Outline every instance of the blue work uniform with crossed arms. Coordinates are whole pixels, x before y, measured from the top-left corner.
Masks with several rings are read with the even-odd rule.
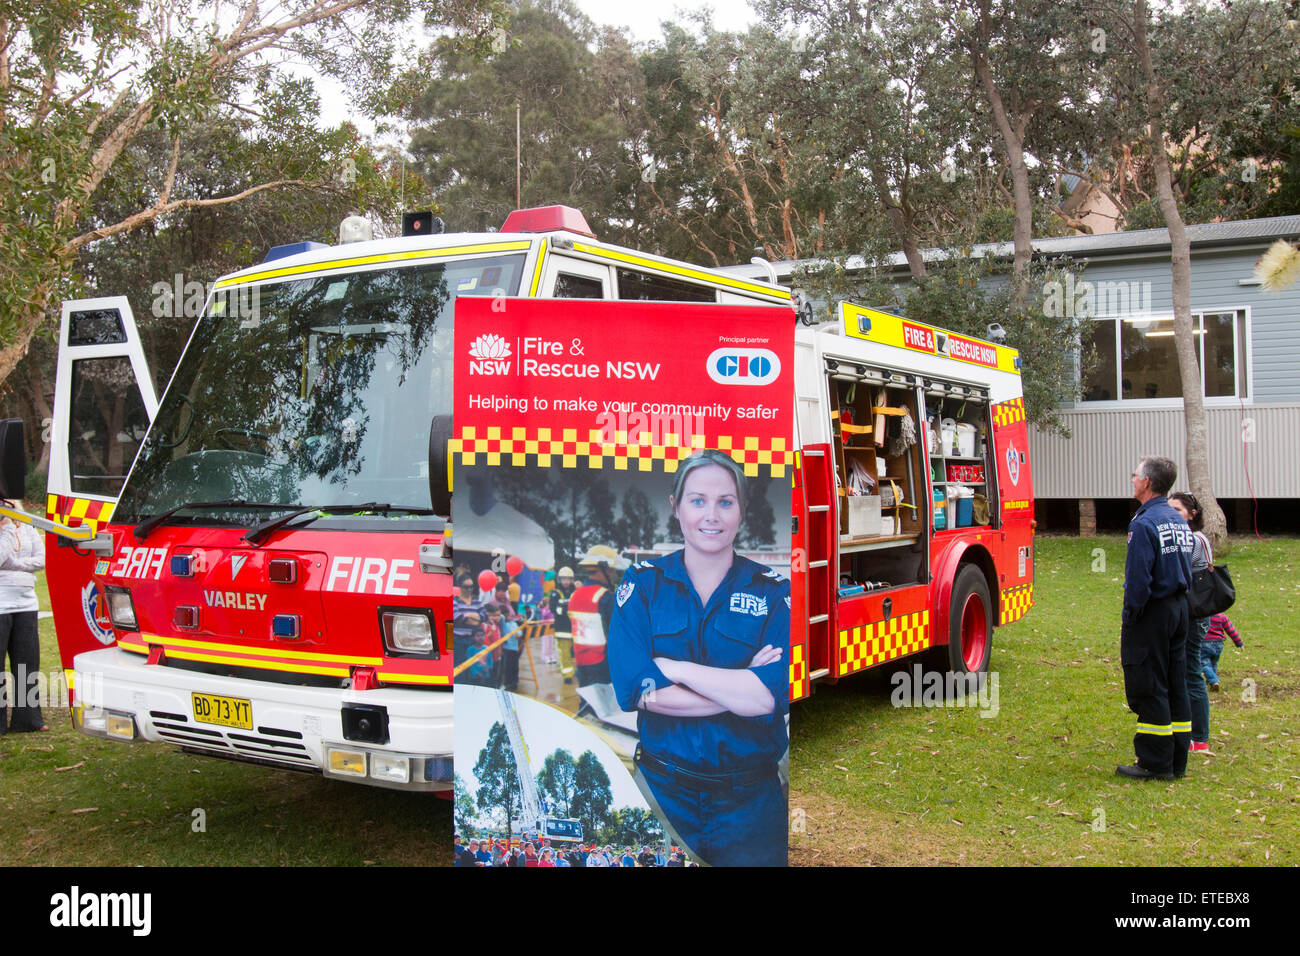
[[[728,712],[703,717],[680,717],[639,710],[638,768],[676,835],[701,858],[712,865],[784,865],[786,861],[786,806],[776,767],[788,746],[790,588],[787,578],[738,554],[723,580],[703,606],[688,577],[683,550],[632,566],[618,588],[609,638],[610,675],[621,707],[631,712],[647,691],[673,686],[653,660],[660,656],[720,668],[745,668],[765,644],[783,649],[781,658],[751,669],[774,698],[773,712],[751,718]]]

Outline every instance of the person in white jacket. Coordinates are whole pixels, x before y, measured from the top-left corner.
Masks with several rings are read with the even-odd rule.
[[[38,628],[38,605],[35,589],[35,572],[45,567],[44,541],[30,525],[16,523],[6,516],[0,520],[0,665],[6,661],[7,694],[0,709],[0,735],[9,730],[16,732],[42,731],[48,729],[43,720],[38,694],[39,690],[40,654]],[[21,503],[5,500],[3,506],[25,510]],[[13,708],[12,718],[6,710],[11,704]]]

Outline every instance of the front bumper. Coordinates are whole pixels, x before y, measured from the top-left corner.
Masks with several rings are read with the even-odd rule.
[[[424,791],[451,790],[453,773],[453,696],[449,691],[383,687],[367,691],[310,687],[213,675],[145,663],[146,658],[113,647],[79,654],[74,661],[77,704],[73,714],[79,729],[95,737],[173,743],[189,751],[240,761],[320,773],[329,777],[397,789]],[[223,726],[196,720],[192,694],[198,693],[250,702],[252,728]],[[380,709],[386,721],[386,739],[381,743],[346,739],[343,713],[350,704]]]

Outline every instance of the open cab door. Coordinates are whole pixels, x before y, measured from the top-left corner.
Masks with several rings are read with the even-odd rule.
[[[49,464],[46,512],[50,520],[92,537],[109,521],[127,475],[146,432],[157,411],[158,404],[129,301],[122,296],[64,302],[62,309]],[[51,530],[46,537],[46,572],[61,660],[72,693],[73,658],[79,653],[114,644],[114,636],[93,576],[97,561],[107,562],[107,554],[94,554],[86,542]]]

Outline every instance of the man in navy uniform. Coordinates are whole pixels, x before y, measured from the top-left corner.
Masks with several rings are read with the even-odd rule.
[[[1129,526],[1122,619],[1121,654],[1128,707],[1137,714],[1138,724],[1134,740],[1137,763],[1119,766],[1116,773],[1127,778],[1171,780],[1185,775],[1191,727],[1190,707],[1185,680],[1185,661],[1190,620],[1185,594],[1191,582],[1190,553],[1193,545],[1192,534],[1185,521],[1170,506],[1165,497],[1176,479],[1176,465],[1167,458],[1142,458],[1131,477],[1133,492],[1140,505]]]

